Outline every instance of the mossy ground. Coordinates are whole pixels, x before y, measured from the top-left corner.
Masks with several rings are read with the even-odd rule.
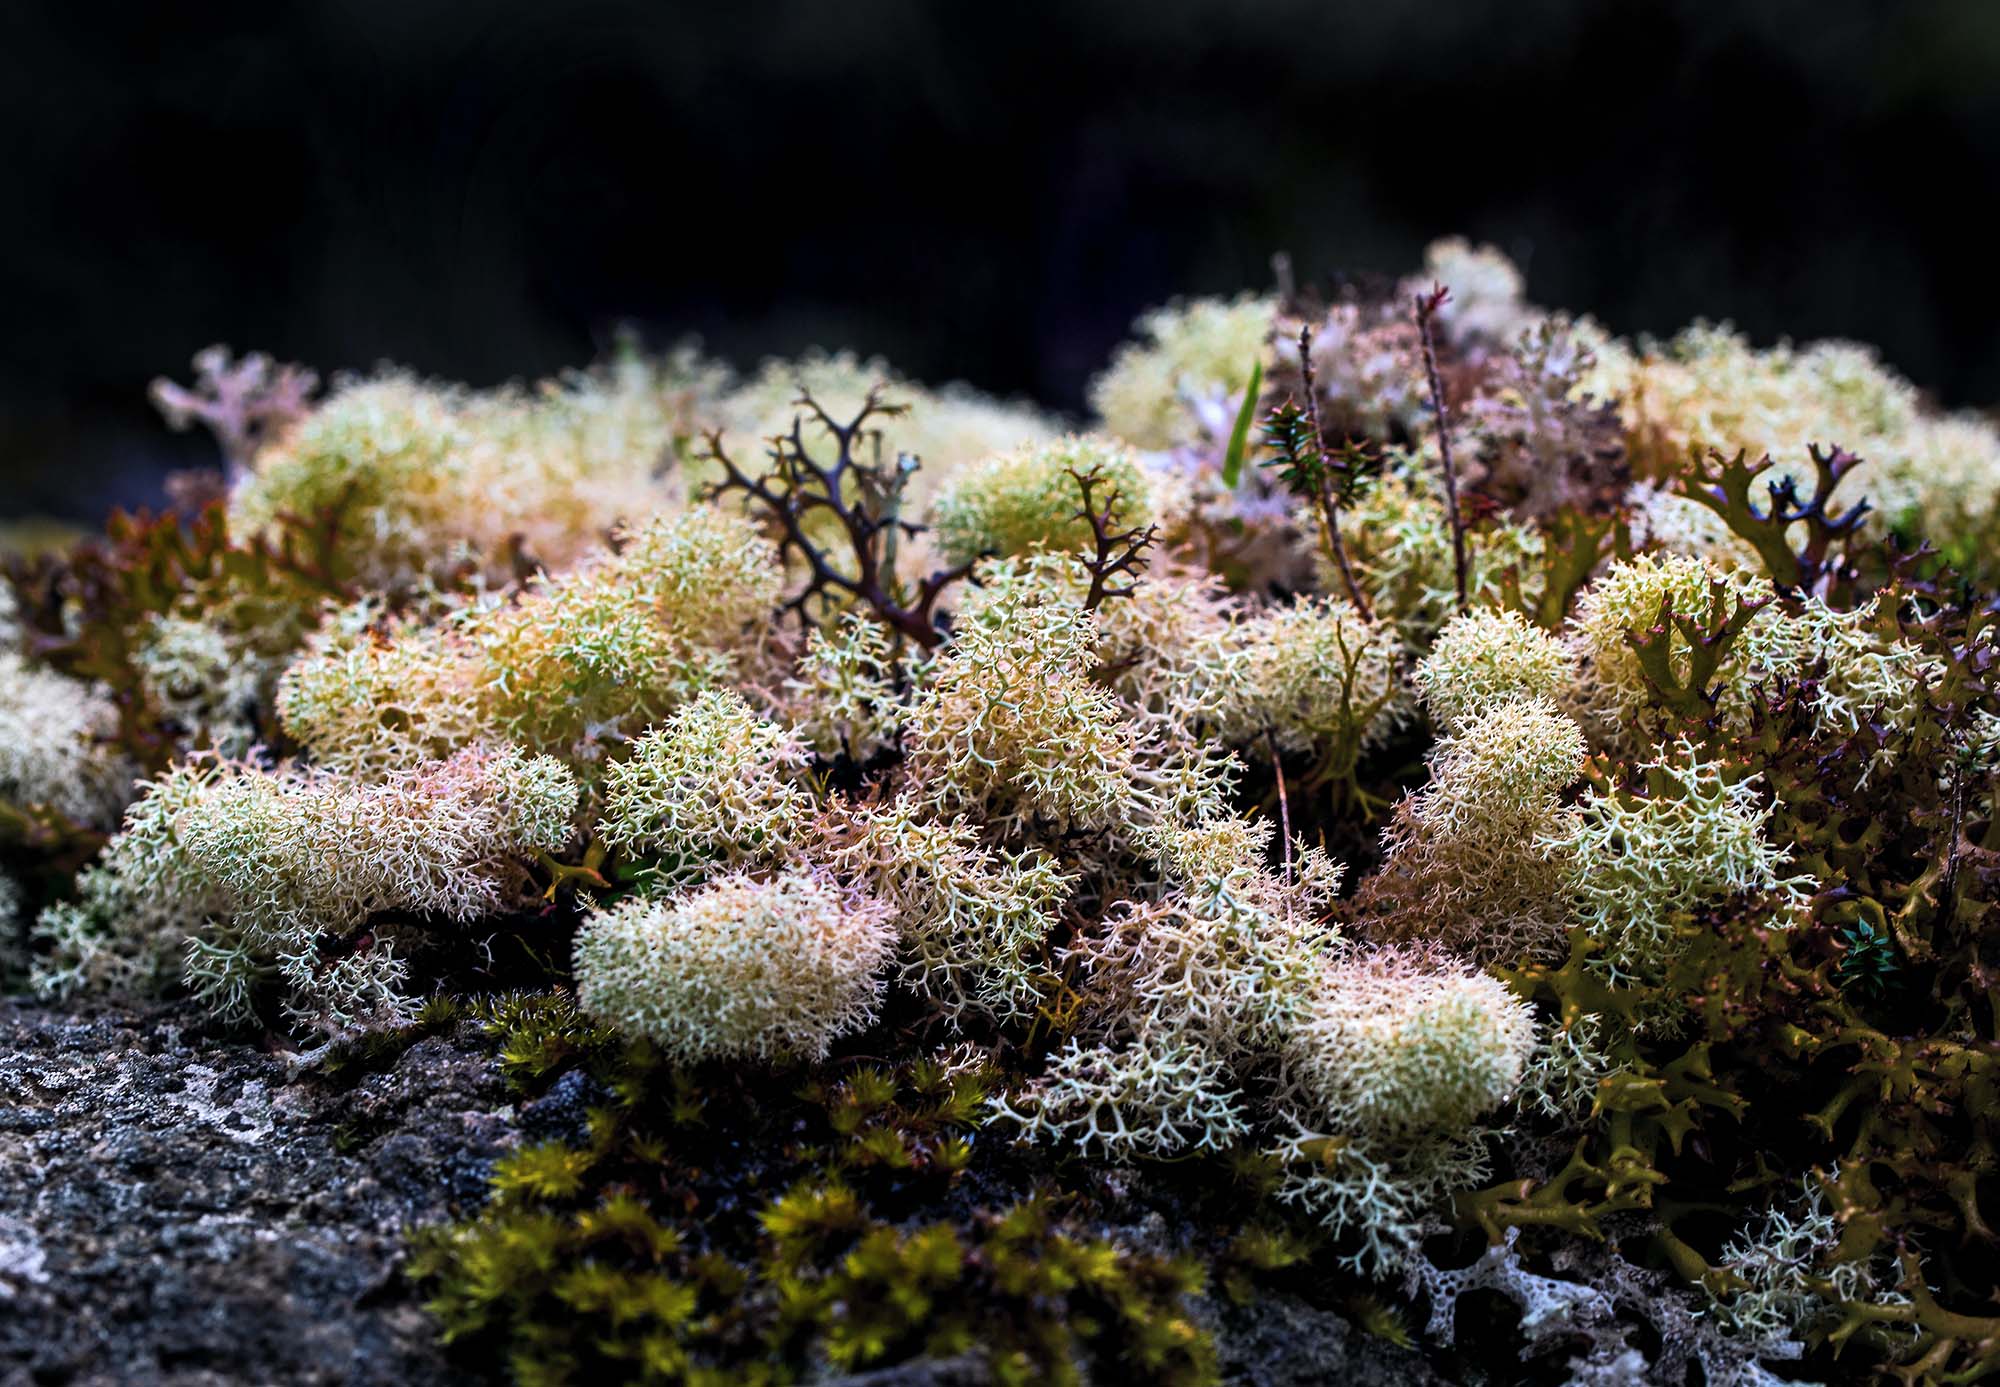
[[[504,1370],[517,1381],[793,1382],[819,1372],[980,1355],[996,1381],[1214,1383],[1218,1370],[1204,1298],[1249,1301],[1265,1283],[1301,1288],[1392,1344],[1408,1343],[1403,1323],[1355,1281],[1314,1262],[1321,1240],[1290,1230],[1266,1200],[1272,1182],[1255,1161],[1191,1160],[1148,1171],[1143,1184],[998,1141],[981,1126],[994,1075],[932,1059],[888,1063],[858,1053],[795,1069],[748,1073],[737,1067],[667,1068],[648,1044],[623,1040],[577,1014],[563,993],[517,994],[471,1005],[522,1101],[547,1133],[495,1164],[492,1202],[470,1221],[418,1230],[409,1271],[463,1362]],[[443,1006],[408,1036],[447,1021]]]

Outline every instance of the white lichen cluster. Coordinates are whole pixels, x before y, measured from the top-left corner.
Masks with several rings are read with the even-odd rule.
[[[476,600],[430,623],[371,622],[364,611],[331,621],[282,679],[276,702],[284,727],[322,764],[366,773],[411,764],[477,741],[508,741],[586,765],[696,695],[747,674],[770,635],[766,621],[782,587],[773,549],[749,522],[709,507],[655,518],[623,534],[616,550],[599,551],[561,574],[535,576],[519,591]]]
[[[1190,300],[1153,311],[1140,318],[1133,329],[1136,340],[1120,348],[1109,367],[1091,383],[1090,400],[1108,432],[1141,449],[1158,450],[1186,440],[1193,431],[1193,409],[1212,396],[1240,396],[1256,366],[1270,364],[1275,305],[1268,299],[1244,294],[1232,300],[1208,298]]]
[[[1553,703],[1565,695],[1576,677],[1570,653],[1550,634],[1530,624],[1519,612],[1480,606],[1452,619],[1438,632],[1427,655],[1415,665],[1412,678],[1426,711],[1443,734],[1457,735],[1499,705],[1521,698]]]
[[[1668,341],[1608,359],[1596,384],[1603,398],[1618,400],[1628,427],[1664,464],[1681,462],[1690,450],[1746,451],[1752,461],[1767,454],[1811,495],[1808,445],[1839,445],[1869,460],[1867,484],[1845,483],[1838,494],[1843,505],[1867,497],[1873,505],[1872,525],[1908,527],[1933,536],[1968,560],[1991,543],[2000,514],[2000,430],[1976,415],[1941,415],[1923,407],[1917,388],[1888,368],[1866,346],[1841,340],[1756,348],[1730,326],[1697,323]]]
[[[1747,723],[1759,690],[1774,690],[1780,680],[1813,680],[1815,715],[1830,726],[1851,734],[1868,718],[1897,724],[1908,716],[1937,672],[1910,643],[1882,632],[1873,601],[1843,613],[1806,594],[1790,610],[1769,604],[1770,584],[1738,569],[1725,570],[1699,557],[1665,552],[1614,563],[1579,596],[1566,637],[1582,671],[1571,702],[1602,744],[1631,755],[1667,737],[1673,723],[1628,636],[1658,627],[1664,612],[1695,622],[1707,636],[1739,607],[1764,603],[1725,647],[1703,693],[1714,693],[1716,713],[1739,730]],[[1693,672],[1692,645],[1685,633],[1671,625],[1659,627],[1674,681],[1688,685]]]
[[[1497,980],[1451,960],[1402,950],[1382,949],[1347,956],[1321,973],[1307,1014],[1291,1039],[1289,1052],[1298,1098],[1316,1120],[1346,1134],[1390,1144],[1427,1134],[1466,1129],[1512,1096],[1536,1040],[1532,1013]]]
[[[813,873],[793,872],[764,880],[731,874],[675,899],[636,897],[593,917],[578,935],[574,949],[581,1006],[653,1041],[675,1059],[819,1057],[835,1039],[866,1026],[877,1012],[896,938],[889,906]]]
[[[902,709],[890,640],[879,625],[851,611],[843,615],[831,632],[819,626],[811,630],[796,672],[786,682],[786,705],[799,736],[821,757],[831,759],[840,754],[860,764],[893,745],[901,725]]]
[[[1434,451],[1391,456],[1382,474],[1364,485],[1342,525],[1350,532],[1349,553],[1379,621],[1394,626],[1413,648],[1421,648],[1444,622],[1457,613],[1453,536]],[[1524,597],[1535,598],[1545,540],[1538,529],[1502,518],[1467,535],[1467,590],[1472,603],[1482,607],[1500,606],[1508,599],[1507,582],[1517,581]],[[1321,586],[1335,593],[1343,589],[1321,546],[1314,558]],[[1316,537],[1319,521],[1305,517]]]
[[[24,807],[44,806],[85,824],[104,828],[114,822],[129,793],[131,770],[111,748],[118,712],[102,690],[31,663],[14,651],[0,650],[0,800]]]
[[[693,432],[696,404],[720,384],[714,369],[684,353],[653,363],[629,356],[600,371],[537,386],[482,393],[425,382],[399,372],[345,383],[261,458],[255,472],[231,499],[231,523],[246,533],[280,536],[290,520],[329,514],[336,519],[335,555],[360,584],[371,589],[402,590],[463,563],[497,569],[513,545],[543,564],[561,566],[579,558],[612,526],[649,515],[673,499],[657,475],[677,441]]]
[[[220,760],[194,761],[169,773],[135,804],[99,864],[83,875],[79,901],[54,907],[42,925],[57,947],[44,985],[62,989],[105,971],[160,971],[162,950],[185,946],[190,982],[224,1014],[241,1016],[249,1004],[241,979],[264,970],[282,979],[287,1007],[301,1022],[336,1031],[393,1023],[409,1013],[407,944],[421,937],[422,923],[463,927],[502,911],[523,883],[521,858],[564,849],[571,835],[577,785],[560,763],[510,749],[471,749],[367,783],[332,772],[260,769]],[[387,913],[405,916],[400,925],[380,918]]]
[[[624,756],[608,768],[602,785],[604,805],[597,832],[605,842],[626,853],[662,860],[669,875],[700,874],[714,864],[739,865],[782,857],[803,828],[812,799],[789,779],[807,757],[787,730],[757,716],[737,693],[712,691],[679,708],[663,725],[631,742]]]
[[[1442,285],[1450,294],[1438,315],[1439,326],[1454,340],[1509,344],[1540,320],[1542,315],[1525,301],[1526,281],[1520,270],[1506,254],[1490,244],[1475,244],[1463,237],[1444,237],[1426,247],[1422,269],[1399,283],[1398,298],[1405,303]]]
[[[1491,703],[1482,714],[1436,744],[1430,756],[1431,781],[1399,804],[1382,836],[1389,861],[1370,888],[1389,904],[1392,935],[1444,941],[1483,959],[1508,958],[1547,947],[1560,937],[1568,917],[1558,899],[1563,868],[1542,846],[1570,822],[1562,795],[1581,775],[1587,746],[1581,728],[1545,698],[1525,697]]]
[[[1044,1141],[1120,1159],[1136,1156],[1169,1157],[1193,1150],[1225,1150],[1249,1130],[1241,1097],[1220,1057],[1183,1037],[1138,1037],[1116,1047],[1070,1040],[1035,1085],[997,1103],[996,1114],[1014,1127],[1021,1141]]]
[[[1401,645],[1393,632],[1367,619],[1347,601],[1331,599],[1301,602],[1255,615],[1231,633],[1240,653],[1227,688],[1217,688],[1214,716],[1225,739],[1248,742],[1269,734],[1284,751],[1331,753],[1338,747],[1366,745],[1384,736],[1408,711],[1400,661]]]
[[[1136,732],[1121,718],[1115,698],[1090,678],[1096,638],[1094,618],[1079,604],[1031,584],[1002,581],[988,588],[976,607],[964,613],[956,638],[936,661],[906,717],[903,742],[909,772],[930,808],[946,814],[977,807],[997,826],[1024,832],[1032,828],[1105,828],[1120,818],[1129,799],[1138,749]]]
[[[1303,852],[1290,882],[1269,872],[1263,860],[1271,825],[1226,821],[1169,835],[1165,887],[1157,899],[1125,901],[1073,947],[1071,956],[1087,973],[1093,1000],[1114,1032],[1188,1037],[1232,1062],[1275,1051],[1292,1031],[1334,938],[1326,916],[1341,877],[1340,869],[1316,851]]]
[[[1810,882],[1788,870],[1787,853],[1765,832],[1770,805],[1755,779],[1737,776],[1682,738],[1637,767],[1641,789],[1591,793],[1540,846],[1563,870],[1573,919],[1587,928],[1604,950],[1592,961],[1609,976],[1627,981],[1655,982],[1678,951],[1693,907],[1738,896],[1763,898],[1771,920],[1785,926],[1810,893]]]
[[[838,812],[826,826],[828,862],[846,879],[857,881],[893,907],[904,942],[903,978],[938,1003],[955,1023],[970,1014],[1001,1022],[1031,1015],[1047,985],[1043,947],[1075,882],[1049,854],[1036,848],[1013,850],[985,843],[976,825],[962,817],[940,820],[924,814],[908,799],[887,806]]]
[[[141,691],[148,704],[184,735],[192,747],[232,757],[243,756],[258,738],[257,712],[275,672],[215,621],[156,615],[149,620],[135,657]]]
[[[178,974],[176,953],[200,934],[205,921],[227,907],[220,888],[200,880],[180,847],[176,825],[182,814],[198,808],[226,773],[224,763],[210,757],[183,762],[152,781],[141,783],[119,829],[98,861],[79,873],[76,900],[52,903],[39,917],[35,930],[49,951],[35,963],[35,980],[39,991],[60,997],[85,988],[118,992],[143,992]]]

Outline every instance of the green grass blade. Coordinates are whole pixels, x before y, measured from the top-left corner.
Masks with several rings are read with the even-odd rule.
[[[1222,479],[1225,486],[1233,489],[1238,483],[1247,446],[1249,432],[1261,390],[1263,369],[1261,361],[1254,363],[1245,394],[1231,433],[1222,468]]]

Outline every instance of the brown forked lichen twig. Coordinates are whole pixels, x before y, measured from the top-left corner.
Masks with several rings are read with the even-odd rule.
[[[1331,483],[1324,465],[1324,439],[1318,406],[1316,376],[1312,355],[1312,326],[1308,324],[1301,327],[1299,341],[1307,417],[1311,431],[1311,442],[1322,463],[1317,470],[1316,498],[1326,533],[1329,551],[1351,601],[1364,618],[1373,621],[1373,612],[1352,569],[1339,529],[1337,505],[1332,494]]]
[[[1066,471],[1079,485],[1082,505],[1074,515],[1092,528],[1094,553],[1081,559],[1091,578],[1083,609],[1092,612],[1108,598],[1131,596],[1137,587],[1139,571],[1145,567],[1144,552],[1157,540],[1158,525],[1116,530],[1114,518],[1123,496],[1114,485],[1101,505],[1095,500],[1094,489],[1104,480],[1102,466],[1094,466],[1083,473],[1072,467]],[[1112,585],[1112,577],[1123,573],[1129,580],[1121,585]]]
[[[745,470],[726,452],[720,430],[707,430],[701,458],[722,467],[724,477],[704,490],[705,500],[739,492],[752,512],[778,530],[780,553],[797,558],[808,575],[803,589],[780,609],[795,613],[803,626],[813,624],[808,608],[817,601],[825,613],[852,599],[897,635],[931,651],[944,641],[935,608],[944,589],[970,575],[973,561],[930,573],[906,593],[893,570],[893,536],[915,536],[925,528],[901,519],[902,490],[913,467],[900,459],[892,469],[881,464],[878,431],[869,427],[871,419],[905,414],[906,405],[884,403],[880,385],[871,387],[858,411],[846,422],[834,417],[802,386],[790,431],[768,439],[772,469],[760,475]],[[806,446],[804,430],[808,419],[828,434],[835,448],[831,461],[816,460]],[[839,527],[834,537],[812,527],[809,517],[816,511],[825,511]],[[874,463],[862,460],[856,448],[874,438]]]
[[[1436,313],[1448,299],[1450,293],[1443,285],[1434,285],[1431,293],[1417,295],[1414,301],[1428,386],[1436,415],[1448,514],[1453,540],[1454,573],[1458,607],[1461,612],[1468,610],[1468,571],[1463,522],[1457,495],[1457,477],[1451,449],[1446,402],[1437,366],[1432,321]]]

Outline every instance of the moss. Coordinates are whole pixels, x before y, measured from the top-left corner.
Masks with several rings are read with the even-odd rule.
[[[517,1382],[576,1382],[605,1374],[643,1382],[794,1382],[820,1364],[855,1371],[909,1360],[979,1354],[1001,1382],[1112,1380],[1212,1383],[1215,1353],[1191,1308],[1206,1282],[1200,1265],[1085,1232],[1064,1198],[1035,1192],[1030,1181],[988,1207],[974,1189],[990,1075],[926,1059],[891,1066],[836,1064],[772,1076],[767,1100],[750,1109],[728,1098],[736,1084],[720,1069],[667,1069],[648,1045],[618,1041],[593,1028],[559,995],[498,998],[481,1008],[488,1033],[526,1094],[544,1090],[558,1072],[581,1065],[613,1096],[591,1114],[589,1143],[524,1145],[495,1164],[492,1202],[472,1220],[418,1231],[410,1269],[449,1340],[468,1360],[504,1367]]]

